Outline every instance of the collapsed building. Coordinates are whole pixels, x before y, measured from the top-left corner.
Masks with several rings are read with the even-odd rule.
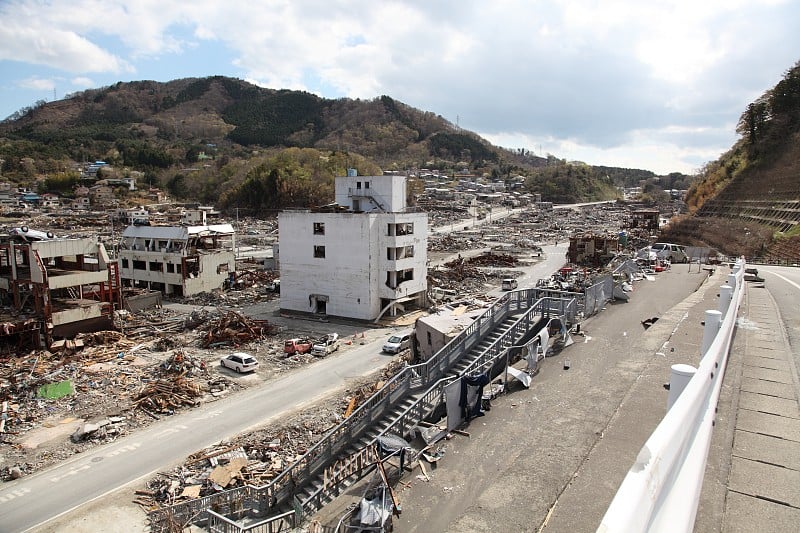
[[[570,238],[569,246],[567,256],[569,262],[577,265],[598,267],[606,264],[619,252],[619,236],[615,236],[591,234],[587,233]]]
[[[123,231],[118,253],[122,283],[126,287],[133,287],[159,291],[166,295],[177,296],[189,296],[221,288],[235,273],[235,232],[231,224],[202,226],[129,226]]]
[[[5,347],[48,346],[55,337],[68,337],[80,331],[94,331],[111,328],[113,324],[113,312],[121,303],[120,279],[116,261],[110,259],[104,245],[92,239],[58,239],[49,233],[41,240],[33,240],[34,231],[22,228],[19,236],[6,236],[0,239],[0,300],[3,306],[1,336],[5,337]],[[25,238],[23,234],[30,234],[32,238]]]

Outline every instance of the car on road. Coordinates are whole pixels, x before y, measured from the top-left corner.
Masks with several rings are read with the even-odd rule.
[[[323,357],[333,352],[338,350],[340,346],[340,342],[338,333],[330,333],[315,341],[311,352],[313,356]]]
[[[673,263],[687,263],[689,259],[684,246],[671,243],[654,243],[649,249],[654,252],[659,259],[666,259]]]
[[[502,282],[501,286],[502,290],[512,290],[517,288],[518,287],[518,283],[516,279],[511,278],[507,278],[502,280]]]
[[[410,347],[411,332],[397,335],[392,335],[384,344],[382,348],[383,352],[387,353],[396,354]]]
[[[259,364],[255,357],[243,352],[235,352],[223,358],[220,361],[221,366],[231,369],[238,373],[255,371],[258,367]]]

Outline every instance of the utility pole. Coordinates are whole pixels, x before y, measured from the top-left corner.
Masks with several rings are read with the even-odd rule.
[[[238,260],[239,254],[239,247],[238,243],[239,241],[237,237],[240,232],[239,217],[239,208],[237,205],[236,210],[236,230],[234,238],[235,238],[235,255]]]

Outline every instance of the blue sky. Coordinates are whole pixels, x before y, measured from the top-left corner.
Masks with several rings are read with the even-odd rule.
[[[592,164],[693,173],[728,149],[736,141],[735,125],[747,105],[774,85],[800,58],[800,3],[795,0],[437,0],[276,0],[175,2],[167,0],[0,0],[0,118],[40,100],[60,99],[73,92],[134,80],[166,81],[177,78],[222,75],[241,78],[265,87],[307,90],[328,98],[345,97],[369,99],[385,94],[419,109],[436,113],[500,145]]]

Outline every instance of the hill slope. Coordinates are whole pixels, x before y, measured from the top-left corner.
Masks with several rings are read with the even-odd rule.
[[[800,260],[800,62],[798,62],[775,87],[750,104],[741,117],[737,130],[743,137],[717,161],[706,166],[702,178],[689,192],[687,202],[693,215],[672,223],[664,238],[688,244],[712,246],[728,254],[762,257],[769,260]]]
[[[263,210],[282,205],[302,205],[313,200],[328,201],[331,178],[353,165],[362,173],[415,168],[433,168],[453,175],[456,171],[507,182],[520,174],[527,177],[526,192],[541,193],[544,201],[569,202],[616,199],[619,186],[637,184],[643,180],[656,180],[652,171],[601,167],[563,161],[553,156],[539,157],[524,149],[512,150],[496,147],[478,135],[459,128],[434,113],[415,109],[385,95],[371,100],[327,99],[305,92],[262,88],[238,79],[216,76],[174,80],[169,82],[137,81],[84,91],[57,102],[41,104],[19,112],[0,124],[0,158],[4,160],[2,175],[22,185],[39,184],[40,192],[44,176],[48,176],[46,187],[59,180],[58,192],[68,192],[77,178],[70,171],[77,163],[102,159],[123,172],[142,171],[146,183],[166,188],[174,198]],[[255,202],[251,196],[257,191],[283,191],[282,195]]]
[[[220,150],[236,151],[237,147],[313,147],[319,149],[353,151],[384,164],[404,159],[422,166],[432,156],[455,160],[465,159],[471,165],[499,160],[499,150],[476,135],[456,128],[440,116],[414,109],[386,96],[367,101],[345,99],[329,100],[305,92],[262,88],[237,79],[217,76],[208,78],[175,80],[167,83],[148,81],[121,83],[102,89],[89,90],[60,101],[33,108],[0,124],[0,134],[12,140],[29,142],[28,148],[53,157],[66,157],[78,161],[90,156],[100,158],[113,149],[145,142],[164,155],[165,161],[180,161],[191,146],[213,144]]]

